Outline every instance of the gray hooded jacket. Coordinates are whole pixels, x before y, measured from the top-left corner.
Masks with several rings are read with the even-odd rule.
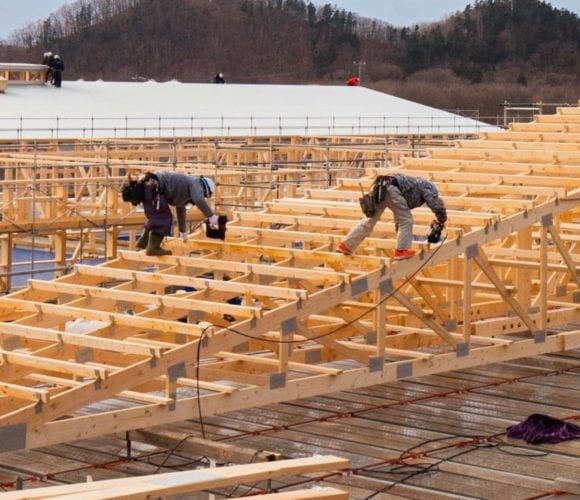
[[[181,173],[169,171],[160,171],[155,173],[159,181],[160,192],[165,196],[169,204],[175,206],[177,216],[179,232],[187,232],[186,219],[186,206],[190,203],[194,205],[207,217],[211,217],[214,213],[206,201],[204,188],[200,176],[191,176]]]

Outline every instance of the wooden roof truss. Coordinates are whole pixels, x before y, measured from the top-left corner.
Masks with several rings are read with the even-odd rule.
[[[364,179],[342,178],[336,187],[306,189],[303,197],[286,197],[266,202],[262,212],[237,211],[224,242],[208,239],[198,230],[186,242],[171,240],[172,256],[152,257],[133,251],[120,251],[118,257],[97,266],[77,265],[72,273],[49,282],[31,280],[27,288],[0,299],[0,451],[41,446],[156,425],[407,378],[580,347],[579,274],[580,144],[568,139],[568,127],[580,123],[580,108],[565,108],[551,119],[470,142],[459,142],[455,148],[436,152],[429,158],[409,159],[399,171],[435,180],[450,212],[446,240],[439,246],[416,240],[417,257],[394,263],[395,231],[389,211],[352,258],[335,252],[336,245],[360,217],[358,202],[360,185],[368,189],[374,175],[388,170],[369,168]],[[414,210],[415,234],[425,235],[433,215],[424,207]],[[534,127],[545,123],[562,126],[544,142]]]

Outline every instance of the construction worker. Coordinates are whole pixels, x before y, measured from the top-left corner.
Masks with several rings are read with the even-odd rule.
[[[360,79],[356,76],[351,76],[347,81],[347,85],[350,86],[359,86],[360,84]]]
[[[53,68],[54,56],[52,52],[48,51],[43,54],[42,64],[47,66],[48,68],[45,77],[45,82],[50,82],[52,85],[53,77]]]
[[[188,235],[186,220],[186,206],[193,203],[207,218],[206,222],[209,228],[218,231],[224,229],[220,227],[220,217],[211,209],[206,200],[215,193],[215,183],[211,178],[200,176],[190,176],[182,173],[170,171],[160,171],[153,173],[148,173],[140,183],[147,183],[154,184],[158,192],[159,209],[161,209],[164,202],[176,208],[179,236],[186,242]],[[146,230],[137,243],[138,248],[147,248],[147,255],[166,255],[171,251],[161,249],[160,244],[164,236],[170,235],[170,231],[151,231],[148,235]],[[145,198],[139,191],[143,189],[138,187],[132,191],[123,187],[123,199],[137,205]],[[161,233],[160,239],[156,236]]]
[[[222,84],[226,83],[225,82],[225,79],[223,73],[219,72],[221,73],[217,73],[213,80],[213,83]]]
[[[413,234],[413,219],[411,210],[426,204],[436,216],[436,220],[432,222],[432,232],[439,232],[439,237],[447,219],[447,212],[443,200],[439,197],[437,189],[434,183],[428,180],[397,173],[395,174],[377,177],[370,194],[376,204],[376,208],[357,224],[337,247],[337,251],[346,255],[352,255],[363,240],[370,235],[374,227],[381,217],[385,209],[389,208],[393,213],[397,231],[397,246],[394,259],[399,260],[411,258],[415,255],[415,250],[411,249]]]
[[[193,204],[204,214],[207,219],[207,223],[211,229],[219,229],[219,217],[213,211],[208,204],[206,200],[212,197],[215,192],[215,182],[210,178],[202,176],[190,176],[182,173],[170,171],[161,171],[154,173],[158,179],[161,192],[165,195],[169,204],[176,207],[176,211],[179,231],[180,235],[184,240],[187,238],[186,213],[186,208],[188,204]]]
[[[54,59],[52,62],[52,67],[53,75],[52,77],[54,86],[60,89],[62,82],[62,71],[64,71],[64,64],[59,55],[54,55]]]
[[[129,182],[122,187],[122,196],[124,201],[130,202],[135,206],[143,204],[144,211],[147,218],[147,222],[144,226],[144,230],[136,245],[141,249],[145,249],[147,255],[154,256],[170,255],[172,252],[161,247],[162,239],[171,234],[173,222],[173,216],[166,198],[160,191],[158,181],[155,175],[146,173],[145,177],[138,181],[133,180],[129,176]]]

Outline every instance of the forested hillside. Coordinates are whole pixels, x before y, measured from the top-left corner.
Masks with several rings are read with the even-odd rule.
[[[385,22],[363,18],[329,4],[319,7],[303,0],[79,0],[55,13],[42,22],[22,28],[0,47],[0,60],[35,62],[46,49],[60,53],[67,65],[65,78],[117,80],[140,79],[195,81],[207,81],[218,71],[224,72],[228,82],[251,83],[343,83],[348,76],[361,70],[363,85],[438,107],[479,109],[481,114],[496,114],[502,101],[576,102],[580,96],[580,18],[569,11],[555,9],[540,0],[479,0],[463,11],[440,22],[421,26],[395,27]]]

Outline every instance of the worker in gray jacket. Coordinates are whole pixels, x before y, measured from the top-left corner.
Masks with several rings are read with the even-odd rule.
[[[426,204],[435,215],[436,220],[432,222],[432,227],[441,231],[447,219],[447,212],[443,200],[439,197],[437,189],[434,183],[426,179],[413,177],[398,173],[379,177],[375,181],[371,194],[376,204],[375,213],[363,219],[354,227],[337,247],[337,251],[346,255],[351,255],[365,238],[369,236],[387,207],[392,211],[397,229],[397,247],[395,253],[395,260],[400,260],[412,257],[416,252],[411,248],[413,236],[413,219],[411,210]]]
[[[134,180],[129,175],[129,182],[124,184],[121,191],[124,201],[130,202],[135,206],[142,204],[147,218],[143,233],[138,240],[136,246],[141,249],[146,249],[147,255],[156,256],[171,255],[172,251],[161,248],[162,239],[172,233],[173,217],[169,205],[176,207],[180,237],[185,241],[188,236],[186,221],[186,206],[191,203],[198,207],[207,218],[206,222],[210,229],[220,231],[219,216],[213,213],[206,200],[215,193],[215,184],[212,179],[201,176],[190,176],[180,173],[168,171],[161,171],[156,173],[148,172],[140,180]],[[225,238],[225,226],[221,230]]]
[[[155,175],[159,183],[160,192],[164,195],[169,204],[176,207],[176,212],[180,237],[186,239],[188,234],[186,222],[186,208],[188,204],[193,204],[204,214],[208,221],[209,226],[218,229],[218,216],[213,211],[206,200],[212,196],[215,192],[215,184],[212,179],[202,176],[191,176],[182,173],[170,171],[157,171]]]

